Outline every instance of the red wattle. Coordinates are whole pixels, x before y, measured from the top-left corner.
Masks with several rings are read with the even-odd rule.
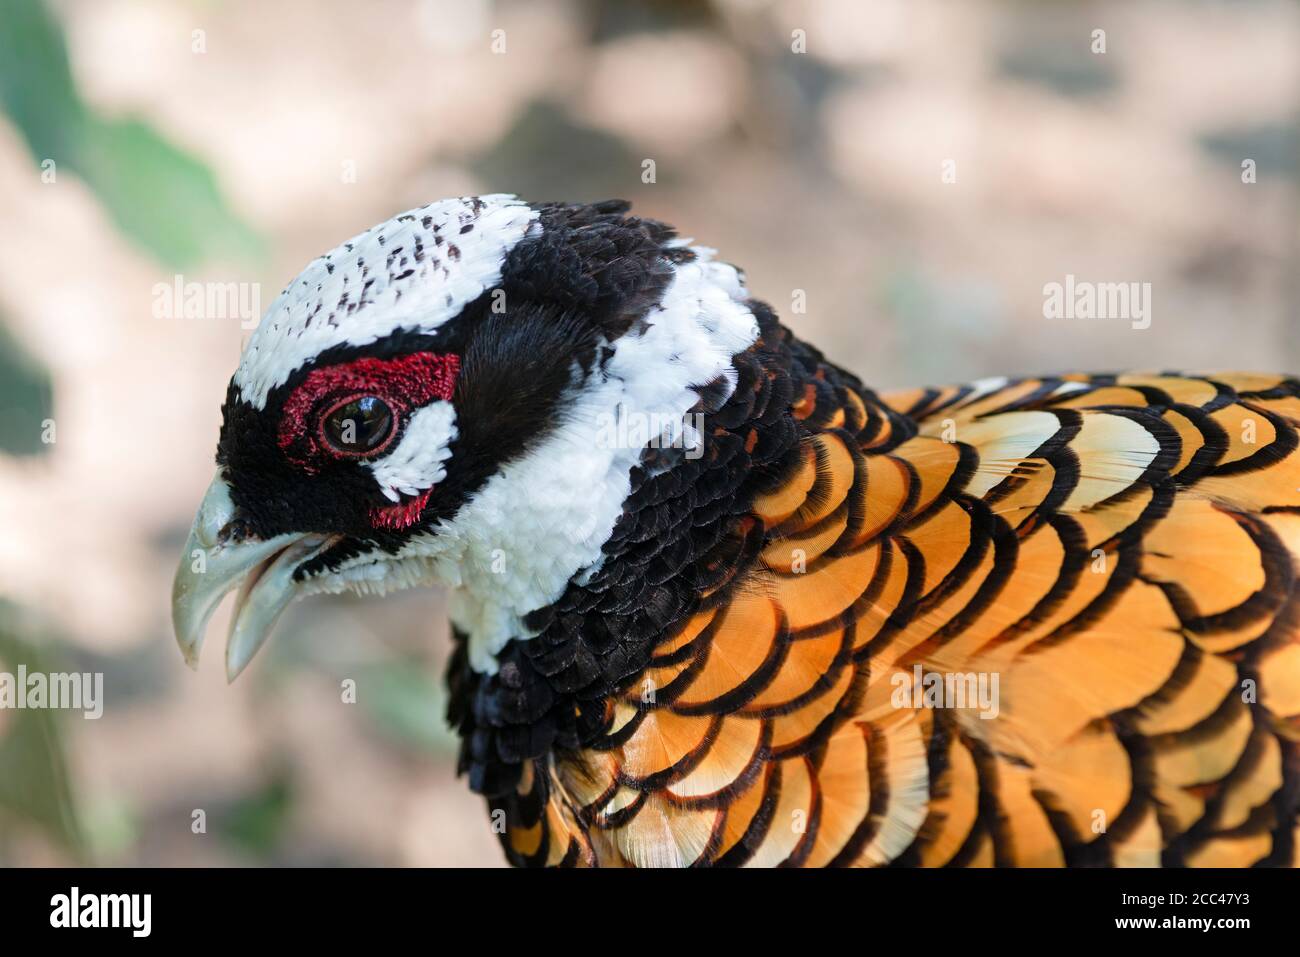
[[[418,521],[434,488],[429,488],[412,499],[369,510],[371,524],[376,528],[396,531],[409,527]]]

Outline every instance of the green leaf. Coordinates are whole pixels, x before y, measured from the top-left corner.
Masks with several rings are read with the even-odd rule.
[[[281,842],[293,808],[292,782],[286,769],[277,769],[270,777],[263,788],[242,798],[234,804],[223,817],[218,829],[225,840],[247,851],[261,855],[275,849]]]
[[[258,235],[227,208],[212,174],[202,162],[175,146],[142,121],[98,117],[81,101],[72,76],[62,31],[43,0],[6,0],[0,39],[0,104],[24,138],[38,165],[53,159],[56,176],[67,169],[86,181],[124,235],[165,264],[180,268],[212,256],[252,257],[262,252]]]
[[[6,0],[0,32],[0,104],[26,139],[32,152],[39,159],[65,157],[73,151],[77,131],[84,117],[84,110],[72,78],[62,31],[42,0]]]
[[[74,801],[72,785],[62,742],[61,712],[45,709],[5,710],[5,724],[0,727],[0,830],[36,827],[58,844],[78,856],[84,855],[84,838]],[[14,606],[0,600],[0,670],[16,675],[19,665],[25,665],[29,673],[57,671],[47,656],[40,654],[32,644],[18,636],[18,613]]]
[[[213,255],[229,254],[249,259],[261,250],[257,234],[227,211],[212,173],[203,164],[167,142],[150,127],[136,120],[89,120],[82,126],[76,168],[100,199],[121,231],[164,263],[178,268]]]
[[[51,416],[53,403],[51,379],[47,371],[25,351],[0,320],[0,451],[16,455],[31,455],[45,453],[49,448],[42,440],[43,422]]]

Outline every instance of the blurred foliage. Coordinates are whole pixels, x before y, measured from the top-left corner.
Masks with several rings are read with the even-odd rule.
[[[47,709],[5,710],[0,728],[0,849],[11,833],[38,829],[58,846],[78,857],[85,853],[84,835],[74,803],[72,787],[62,742],[61,712]],[[58,666],[26,635],[22,617],[13,605],[0,600],[0,670],[17,676],[19,666],[24,665],[29,673],[59,671]]]
[[[0,452],[15,455],[33,455],[45,452],[49,446],[42,441],[42,423],[51,416],[53,403],[51,378],[48,373],[21,345],[6,329],[0,316]]]
[[[262,857],[269,855],[280,846],[291,817],[294,804],[291,775],[286,767],[278,767],[268,777],[263,787],[238,799],[221,817],[218,823],[218,831],[224,841],[246,852]]]
[[[209,168],[139,121],[98,117],[80,98],[72,78],[63,34],[43,0],[4,0],[4,29],[0,31],[0,104],[21,133],[38,165],[52,159],[56,177],[61,168],[71,170],[89,185],[123,234],[163,263],[178,269],[213,255],[253,256],[262,250],[258,235],[227,208]]]
[[[899,264],[889,275],[883,291],[884,306],[900,320],[897,329],[899,351],[919,381],[943,383],[952,365],[954,353],[983,348],[995,352],[1004,336],[1009,335],[1006,304],[996,286],[978,277],[942,276],[910,264]]]
[[[1110,92],[1119,85],[1116,70],[1103,58],[1091,53],[1083,45],[1036,46],[1021,44],[1003,54],[999,66],[1004,75],[1028,82],[1039,84],[1059,94],[1075,97],[1099,95]]]
[[[591,41],[596,43],[631,34],[679,29],[714,29],[719,25],[717,12],[708,0],[586,0],[584,20],[591,25]]]
[[[137,844],[140,837],[140,827],[135,808],[127,801],[111,794],[83,801],[79,806],[82,825],[89,857],[95,862],[106,862],[123,859]]]
[[[1300,178],[1300,123],[1284,124],[1266,124],[1214,131],[1203,134],[1198,141],[1213,158],[1239,169],[1243,158],[1252,158],[1258,165],[1259,170]]]
[[[0,33],[0,108],[24,139],[44,179],[70,171],[86,182],[124,236],[167,266],[177,269],[216,255],[251,257],[261,252],[261,238],[226,206],[210,169],[138,119],[101,117],[81,99],[72,76],[63,32],[43,0],[4,0]],[[62,719],[58,711],[32,709],[6,712],[0,725],[0,850],[11,834],[39,830],[55,844],[77,857],[88,855],[87,830],[77,812],[62,739]],[[42,423],[53,414],[53,389],[50,375],[0,323],[0,454],[31,455],[43,452]],[[33,673],[54,671],[48,644],[23,633],[21,610],[0,600],[0,667],[15,674],[20,663]],[[263,817],[250,811],[237,821],[239,833],[260,834],[268,830]],[[116,842],[131,841],[130,835],[118,835]]]
[[[536,101],[524,109],[506,134],[488,150],[474,158],[471,165],[486,184],[485,192],[498,190],[546,200],[591,201],[613,197],[635,198],[628,193],[639,183],[640,162],[620,140],[611,134],[575,123],[562,109],[548,102]],[[671,182],[670,172],[666,169],[660,173],[664,182]]]
[[[420,749],[454,753],[458,740],[445,719],[446,691],[441,681],[435,679],[421,662],[391,661],[366,666],[359,672],[357,701],[369,718],[373,720],[379,730],[398,744]]]

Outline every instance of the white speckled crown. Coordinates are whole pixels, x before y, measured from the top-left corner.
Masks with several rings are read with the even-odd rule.
[[[537,225],[538,212],[511,194],[442,200],[401,214],[366,231],[311,262],[274,301],[250,339],[233,380],[244,399],[257,408],[263,408],[271,390],[285,382],[294,371],[333,346],[369,344],[400,329],[432,331],[455,316],[500,280],[503,264],[511,249]]]

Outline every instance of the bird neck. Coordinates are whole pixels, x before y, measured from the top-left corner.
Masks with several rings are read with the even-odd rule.
[[[440,523],[407,550],[436,560],[441,579],[452,587],[450,607],[453,624],[469,637],[469,662],[478,672],[495,673],[500,651],[511,641],[530,641],[539,630],[532,622],[572,586],[590,582],[610,560],[608,548],[637,488],[650,475],[702,454],[703,417],[730,397],[737,385],[734,357],[751,347],[760,333],[746,291],[735,268],[711,261],[711,251],[700,249],[674,265],[674,276],[659,302],[638,325],[605,347],[601,361],[584,375],[566,397],[553,429],[538,443],[495,473],[453,517]]]

